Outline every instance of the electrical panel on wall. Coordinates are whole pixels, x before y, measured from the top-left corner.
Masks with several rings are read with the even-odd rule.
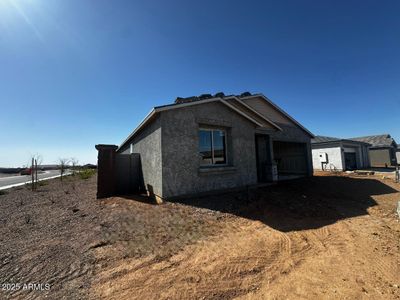
[[[328,161],[328,154],[324,152],[320,152],[319,154],[319,158],[321,163],[327,163]]]

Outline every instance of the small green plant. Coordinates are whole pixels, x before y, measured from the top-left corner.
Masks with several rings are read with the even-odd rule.
[[[4,190],[0,190],[0,197],[2,195],[6,195],[8,192]]]
[[[40,181],[38,182],[39,186],[44,186],[48,185],[48,182],[46,181]]]
[[[92,169],[82,169],[79,173],[80,178],[83,179],[88,179],[93,176],[96,172],[96,170]]]

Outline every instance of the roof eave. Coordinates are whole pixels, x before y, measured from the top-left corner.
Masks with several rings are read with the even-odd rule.
[[[141,122],[134,130],[121,144],[117,149],[116,151],[118,152],[122,147],[124,147],[127,142],[143,127],[144,127],[147,122],[158,112],[156,108],[153,108]]]

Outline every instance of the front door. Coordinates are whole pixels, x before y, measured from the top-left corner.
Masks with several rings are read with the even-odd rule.
[[[267,135],[257,134],[255,137],[256,151],[257,173],[258,178],[258,182],[267,182],[268,180],[268,167],[269,169],[271,163],[270,154],[270,145],[269,136]]]

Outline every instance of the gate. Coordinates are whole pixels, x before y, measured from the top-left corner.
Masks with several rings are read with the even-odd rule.
[[[115,163],[116,169],[116,194],[131,194],[140,192],[143,185],[142,181],[141,167],[140,154],[136,153],[130,154],[117,154]]]
[[[130,154],[122,154],[116,153],[117,146],[113,145],[100,145],[95,145],[98,152],[98,169],[97,192],[97,198],[103,198],[118,195],[138,193],[144,190],[143,178],[141,166],[141,161],[140,154],[136,153]]]

